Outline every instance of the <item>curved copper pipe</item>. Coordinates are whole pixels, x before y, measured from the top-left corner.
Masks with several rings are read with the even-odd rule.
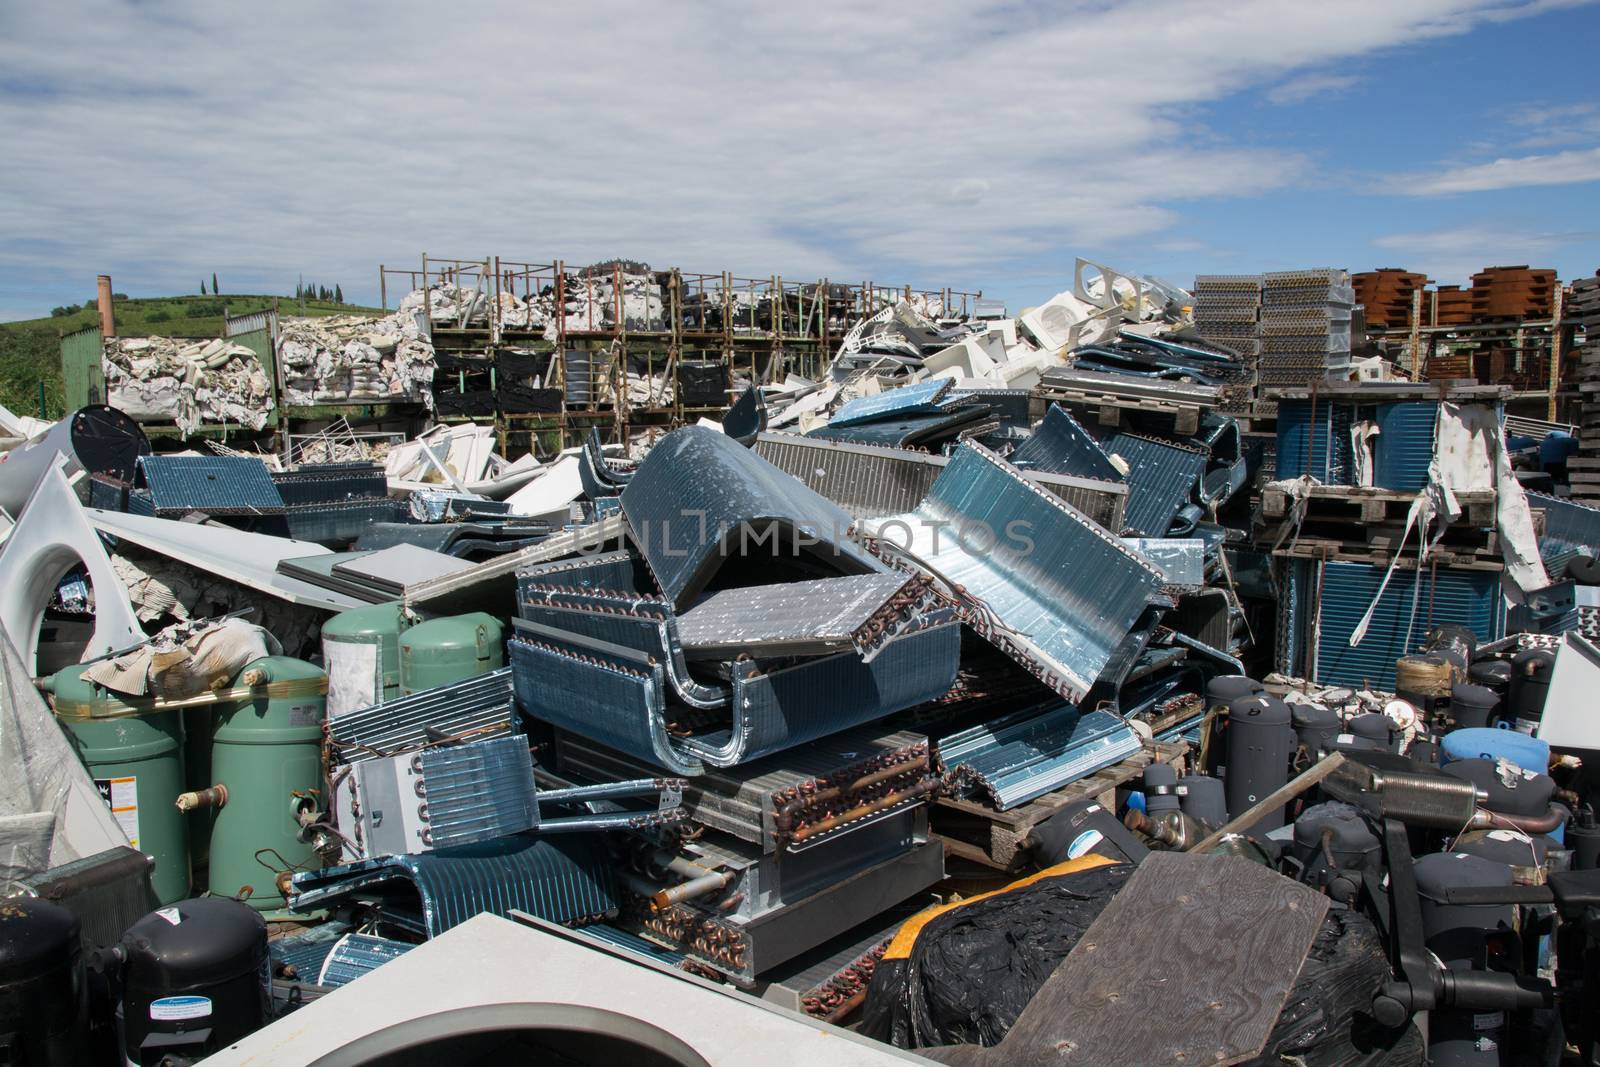
[[[1513,830],[1529,834],[1547,834],[1553,831],[1565,821],[1568,812],[1563,808],[1552,804],[1550,808],[1543,816],[1516,816],[1480,809],[1474,816],[1471,822],[1471,829],[1489,828]]]

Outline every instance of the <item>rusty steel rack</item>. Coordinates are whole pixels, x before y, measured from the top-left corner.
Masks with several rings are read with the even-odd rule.
[[[518,445],[544,454],[574,445],[595,425],[611,440],[623,441],[707,417],[718,418],[733,398],[726,389],[719,403],[683,402],[683,366],[722,364],[729,384],[738,376],[760,384],[781,381],[789,371],[813,379],[823,376],[837,344],[854,324],[902,299],[921,298],[943,318],[970,316],[982,292],[883,285],[873,282],[798,281],[777,275],[754,277],[732,273],[636,268],[619,261],[577,269],[560,260],[544,262],[423,256],[419,268],[379,267],[380,301],[387,311],[391,292],[423,290],[436,349],[482,357],[495,390],[504,352],[542,363],[541,386],[561,397],[554,410],[527,411],[496,406],[495,419],[502,450]],[[483,294],[489,307],[482,321],[432,323],[432,285],[441,281]],[[651,383],[661,377],[660,389],[640,402],[629,397],[627,369]],[[569,389],[567,353],[588,369],[588,388]],[[626,289],[645,289],[644,315],[629,317]],[[503,295],[544,306],[535,326]]]

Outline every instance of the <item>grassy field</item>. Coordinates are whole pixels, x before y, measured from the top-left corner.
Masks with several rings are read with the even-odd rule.
[[[64,316],[0,323],[0,402],[19,414],[39,415],[42,383],[45,418],[59,418],[64,412],[60,358],[60,336],[98,325],[98,316],[91,303]],[[216,296],[190,296],[119,300],[115,302],[117,333],[122,336],[220,337],[224,307],[233,315],[268,309],[277,301],[281,315],[325,316],[343,314],[382,314],[379,309],[317,301],[298,301],[288,297],[231,294]]]

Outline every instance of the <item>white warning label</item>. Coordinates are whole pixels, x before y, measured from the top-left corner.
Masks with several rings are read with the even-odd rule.
[[[138,800],[136,790],[137,776],[128,776],[108,779],[95,778],[94,782],[103,800],[111,810],[119,826],[134,848],[140,847]]]

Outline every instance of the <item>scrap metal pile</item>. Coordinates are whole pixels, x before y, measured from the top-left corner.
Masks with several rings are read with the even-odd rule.
[[[901,301],[851,331],[825,380],[746,388],[721,420],[680,427],[633,451],[592,429],[580,448],[507,462],[487,426],[440,425],[369,463],[269,465],[250,455],[153,455],[135,423],[98,408],[0,463],[0,500],[17,520],[0,549],[6,670],[42,684],[5,687],[0,782],[8,782],[0,861],[36,881],[72,860],[115,871],[130,914],[103,924],[96,943],[161,954],[145,911],[164,904],[173,929],[234,916],[241,973],[286,1013],[377,971],[426,984],[432,961],[495,915],[558,925],[609,955],[722,983],[940,1062],[1255,1063],[1499,1062],[1497,1048],[1593,1048],[1600,846],[1590,749],[1600,749],[1599,684],[1600,510],[1522,489],[1505,445],[1498,387],[1328,380],[1279,390],[1275,435],[1227,413],[1256,356],[1201,338],[1187,291],[1080,262],[1074,289],[1014,319],[940,320],[937,309]],[[1295,350],[1325,369],[1348,342],[1330,272],[1311,271],[1274,298],[1214,275],[1208,287],[1254,324],[1278,307]],[[173,1012],[136,1010],[123,1049],[220,1051],[268,1020],[264,1009],[198,1034]],[[298,923],[269,943],[259,918]],[[60,1040],[93,1040],[88,1022]]]
[[[186,433],[202,423],[230,423],[260,430],[265,424],[274,404],[271,381],[253,349],[221,339],[201,341],[154,336],[105,340],[103,365],[109,404],[140,421],[173,421]]]

